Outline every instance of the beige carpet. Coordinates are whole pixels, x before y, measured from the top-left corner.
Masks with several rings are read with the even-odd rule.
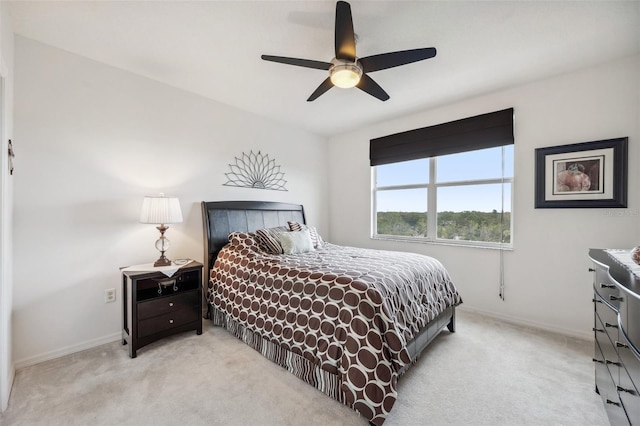
[[[203,336],[189,332],[160,341],[139,350],[137,359],[129,359],[125,347],[117,342],[26,368],[17,372],[9,407],[2,417],[2,425],[179,425],[367,425],[366,420],[353,411],[297,379],[221,329],[205,321]],[[443,332],[401,380],[399,386],[399,397],[385,425],[609,425],[603,407],[594,389],[594,372],[592,362],[592,343],[536,330],[503,323],[475,314],[459,311],[456,333]]]

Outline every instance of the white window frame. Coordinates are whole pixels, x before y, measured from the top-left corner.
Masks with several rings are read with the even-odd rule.
[[[377,166],[371,167],[371,177],[372,197],[371,212],[372,216],[371,225],[371,239],[401,241],[462,246],[502,249],[513,249],[514,237],[514,177],[503,177],[487,179],[436,182],[437,170],[437,157],[430,157],[429,162],[429,183],[422,184],[395,185],[376,187],[377,177]],[[481,185],[484,184],[502,184],[503,192],[506,184],[510,184],[511,193],[509,210],[504,205],[502,211],[511,211],[509,227],[511,237],[509,242],[494,242],[446,239],[437,237],[437,194],[438,188],[447,187],[457,187],[471,185]],[[416,189],[426,189],[427,189],[427,237],[415,237],[381,234],[377,234],[377,191]],[[504,176],[504,158],[506,146],[502,146],[502,171]],[[436,212],[436,214],[428,214],[430,212]]]

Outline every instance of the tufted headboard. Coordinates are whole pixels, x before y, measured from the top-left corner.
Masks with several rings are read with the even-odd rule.
[[[303,206],[295,204],[259,201],[228,201],[208,202],[202,201],[202,211],[204,231],[204,257],[206,261],[207,269],[204,275],[208,277],[208,273],[211,269],[221,248],[228,243],[228,234],[232,232],[251,232],[259,229],[280,226],[287,226],[287,221],[295,221],[306,224]]]

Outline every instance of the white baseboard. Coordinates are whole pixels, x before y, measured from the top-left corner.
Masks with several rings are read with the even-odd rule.
[[[98,338],[79,343],[31,357],[16,361],[14,365],[15,370],[17,370],[33,365],[85,350],[98,346],[120,340],[122,337],[122,332],[118,332]]]
[[[564,335],[583,340],[593,341],[594,337],[592,333],[586,332],[583,333],[572,329],[568,329],[554,325],[547,324],[534,321],[527,320],[520,318],[474,308],[470,308],[464,305],[461,305],[455,309],[459,310],[474,313],[517,325],[522,326],[539,329],[546,331]]]

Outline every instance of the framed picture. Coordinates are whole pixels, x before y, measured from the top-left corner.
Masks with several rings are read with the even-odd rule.
[[[551,147],[539,148],[535,150],[535,208],[627,208],[627,172],[628,138],[620,138]]]

